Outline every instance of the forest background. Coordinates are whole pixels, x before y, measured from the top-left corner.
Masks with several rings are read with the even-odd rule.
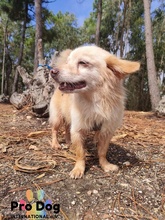
[[[146,31],[145,22],[145,8],[142,0],[132,1],[134,0],[93,0],[93,10],[88,18],[84,22],[82,26],[78,25],[76,16],[68,12],[64,13],[61,12],[55,13],[50,10],[48,6],[52,0],[1,0],[0,5],[0,70],[1,94],[10,95],[15,91],[22,92],[25,88],[20,77],[16,77],[16,67],[19,65],[23,66],[29,73],[35,74],[36,68],[36,58],[35,54],[36,42],[36,26],[38,25],[42,31],[42,37],[44,48],[44,55],[49,62],[54,51],[61,51],[67,48],[72,49],[81,45],[92,44],[96,44],[116,55],[122,58],[141,62],[141,68],[139,72],[130,76],[125,81],[128,96],[126,108],[130,110],[149,111],[152,109],[151,96],[149,89],[149,71],[147,67],[147,61],[145,31]],[[153,10],[150,15],[152,28],[152,38],[156,71],[156,83],[158,86],[160,97],[165,94],[165,2],[157,0],[159,7]],[[42,20],[36,20],[36,6],[37,2],[41,4]],[[78,2],[83,5],[83,0],[73,0],[73,4]],[[151,1],[145,0],[151,4]],[[58,0],[55,0],[55,5]],[[152,79],[151,83],[154,83]]]

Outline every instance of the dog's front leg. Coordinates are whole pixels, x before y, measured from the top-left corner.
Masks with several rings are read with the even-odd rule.
[[[97,134],[98,148],[98,153],[99,161],[100,165],[105,172],[114,171],[118,171],[118,166],[113,164],[109,163],[106,158],[107,153],[111,136],[103,134],[99,134],[98,136]]]
[[[72,145],[75,150],[76,156],[76,161],[75,165],[73,169],[70,173],[70,177],[75,179],[80,178],[84,175],[85,167],[85,153],[83,143],[83,136],[81,132],[76,132],[72,133],[71,131],[71,137]]]
[[[56,123],[58,124],[54,124],[52,127],[52,148],[55,148],[56,150],[61,149],[61,147],[57,139],[58,130],[59,130],[60,123]]]
[[[70,125],[66,123],[65,124],[65,138],[66,144],[70,144],[71,143],[70,134]]]

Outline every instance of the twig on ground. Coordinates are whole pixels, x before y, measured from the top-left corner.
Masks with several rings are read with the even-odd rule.
[[[151,216],[152,217],[148,217],[148,219],[157,220],[159,220],[154,216],[152,215],[150,211],[141,204],[135,200],[135,199],[125,195],[126,197],[130,199],[130,200],[134,202],[134,204],[135,204],[143,209],[147,214]],[[147,218],[146,215],[145,218]]]
[[[36,137],[41,136],[41,135],[50,133],[50,131],[34,131],[36,132],[32,132],[27,135],[27,137],[34,137],[32,138]]]
[[[51,168],[54,168],[56,166],[56,162],[53,160],[41,160],[40,163],[42,163],[47,162],[48,164],[46,165],[34,166],[34,165],[32,166],[19,164],[19,161],[24,157],[22,157],[18,158],[15,162],[15,166],[13,167],[17,170],[24,172],[32,173],[37,172],[43,170],[41,171],[45,171],[45,169],[47,170]],[[50,166],[49,162],[50,163],[52,164]]]
[[[114,201],[112,207],[112,216],[114,216],[114,215],[122,217],[127,219],[129,218],[139,220],[144,220],[142,219],[151,220],[158,220],[158,218],[151,214],[151,212],[141,204],[140,203],[136,201],[134,190],[132,190],[132,197],[122,194],[122,196],[123,196],[127,198],[133,202],[135,210],[130,209],[132,208],[127,208],[121,207],[121,196],[121,192],[119,192]],[[138,207],[142,208],[148,215],[148,216],[145,215],[139,212]],[[123,211],[128,211],[129,210],[135,214],[130,215],[132,214],[123,213],[125,212]],[[121,212],[122,210],[122,213],[116,213],[115,211],[115,207]]]

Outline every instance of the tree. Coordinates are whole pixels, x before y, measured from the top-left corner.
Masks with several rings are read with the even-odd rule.
[[[159,76],[160,88],[160,90],[161,96],[165,95],[165,36],[164,32],[165,20],[165,4],[162,3],[159,8],[156,9],[152,14],[153,20],[152,18],[153,27],[152,25],[153,32],[153,36],[154,42],[153,40],[154,46],[154,51],[156,68]]]
[[[59,12],[55,15],[52,13],[51,12],[47,18],[47,26],[52,28],[47,28],[46,32],[47,34],[47,39],[45,40],[46,44],[45,45],[45,49],[47,53],[50,52],[50,47],[52,51],[53,50],[61,51],[68,48],[72,49],[84,43],[82,39],[82,34],[81,30],[77,27],[77,23],[76,19],[74,15],[67,12],[64,14],[61,13],[63,12]],[[49,41],[49,45],[48,43]]]
[[[98,0],[97,11],[97,20],[96,29],[95,44],[98,45],[99,45],[100,35],[101,24],[102,14],[102,0]]]
[[[127,108],[136,110],[147,111],[151,110],[151,102],[149,90],[149,82],[147,74],[145,43],[144,20],[144,6],[141,2],[141,0],[136,1],[126,0],[104,0],[102,3],[102,17],[100,35],[100,46],[112,53],[129,60],[139,60],[141,63],[141,69],[136,74],[132,74],[125,82],[128,91],[128,95]],[[163,85],[162,81],[163,73],[165,70],[164,64],[165,62],[165,53],[164,46],[165,38],[164,31],[165,17],[163,3],[161,4],[163,5],[152,14],[153,29],[154,47],[156,66],[158,70],[158,75],[159,80],[162,84],[161,91],[161,95],[163,92]],[[85,20],[83,28],[83,35],[85,35],[84,39],[90,43],[95,43],[95,34],[97,19],[97,6],[98,0],[95,0],[93,12],[89,15],[91,16]]]
[[[145,48],[144,7],[140,0],[136,1],[126,0],[104,0],[102,3],[102,16],[100,30],[99,45],[110,52],[117,55],[130,60],[139,60],[141,63],[141,70],[127,78],[125,82],[128,92],[127,108],[130,109],[145,111],[151,110],[151,103],[149,89],[149,78],[147,75],[147,60]],[[0,80],[2,85],[2,76],[3,78],[4,86],[3,90],[5,94],[11,93],[11,86],[15,85],[16,91],[20,92],[24,89],[21,78],[19,76],[19,80],[13,81],[14,76],[18,76],[15,72],[19,63],[30,73],[34,71],[34,56],[36,27],[29,22],[35,18],[34,13],[34,0],[24,0],[20,1],[16,0],[0,0]],[[50,57],[54,50],[61,51],[67,48],[72,49],[80,45],[87,43],[95,43],[96,37],[96,28],[98,17],[98,4],[99,0],[95,0],[94,3],[93,11],[85,21],[83,27],[78,28],[76,18],[73,14],[67,13],[64,14],[60,12],[54,14],[45,8],[43,3],[42,6],[42,26],[44,50],[44,56]],[[151,16],[153,40],[154,55],[157,72],[157,76],[160,85],[161,97],[165,92],[165,88],[163,82],[165,82],[165,49],[165,37],[164,33],[165,17],[165,5],[160,2],[160,7],[153,12]],[[5,52],[4,49],[4,24],[2,24],[2,15],[6,13],[8,19],[8,23],[6,35]],[[42,0],[42,3],[48,2],[51,0]],[[2,61],[4,57],[5,62]],[[14,82],[20,82],[17,84]]]
[[[38,65],[38,55],[37,44],[39,39],[42,39],[42,27],[43,29],[42,20],[42,0],[35,0],[35,15],[36,25],[35,40],[35,47],[34,62],[34,73],[35,75]]]
[[[26,32],[27,24],[30,20],[28,18],[28,4],[29,4],[28,0],[25,0],[24,8],[23,21],[22,20],[21,36],[20,47],[18,59],[17,66],[21,65],[23,57],[24,47],[25,36]],[[19,75],[18,76],[18,71],[16,71],[15,74],[12,90],[12,94],[13,93],[17,90],[18,83],[18,79]]]
[[[90,43],[94,43],[93,35],[94,37],[95,35],[95,44],[97,44],[98,46],[98,38],[99,40],[99,44],[100,46],[109,51],[115,54],[119,54],[120,52],[120,57],[124,57],[124,49],[125,49],[127,45],[126,44],[128,41],[128,35],[130,19],[130,13],[131,1],[129,0],[117,1],[119,0],[107,0],[101,1],[95,0],[94,5],[94,11],[90,14],[90,18],[87,19],[84,23],[85,34],[90,34]],[[101,21],[101,25],[100,27],[100,23]]]
[[[127,109],[131,110],[150,111],[151,109],[150,97],[149,93],[148,82],[147,72],[146,61],[145,42],[144,23],[144,7],[142,3],[141,5],[141,1],[133,1],[129,10],[130,12],[129,16],[130,18],[129,22],[128,37],[128,41],[129,49],[126,54],[125,57],[130,60],[139,60],[141,64],[141,68],[140,69],[136,74],[132,74],[125,82],[126,87],[128,91],[128,96],[126,105]]]
[[[5,71],[5,63],[6,49],[6,45],[7,31],[8,21],[8,17],[5,15],[1,21],[2,26],[3,30],[3,35],[4,33],[3,40],[4,38],[3,49],[3,53],[2,68],[2,73],[1,88],[1,94],[5,93],[4,92],[4,87]]]
[[[20,1],[14,0],[6,1],[2,0],[2,1],[0,4],[0,9],[7,14],[11,22],[13,22],[17,21],[21,26],[21,34],[20,32],[21,37],[19,43],[19,53],[17,59],[16,65],[21,65],[23,57],[24,45],[26,31],[27,25],[31,21],[32,17],[29,13],[29,7],[33,6],[34,4],[33,0],[24,0]],[[15,92],[18,88],[18,82],[19,76],[17,72],[15,72],[13,85],[12,88],[12,92]]]
[[[144,8],[144,13],[145,31],[146,49],[147,64],[148,76],[149,88],[151,100],[152,110],[155,110],[160,100],[160,94],[159,90],[155,64],[153,48],[152,35],[151,23],[150,10],[150,0],[143,0]]]

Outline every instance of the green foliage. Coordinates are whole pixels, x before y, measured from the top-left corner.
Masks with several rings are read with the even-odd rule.
[[[28,4],[28,7],[33,7],[34,5],[34,0],[20,0],[22,1],[16,0],[2,0],[0,4],[0,9],[7,14],[8,14],[9,19],[12,21],[21,21],[26,18],[25,17],[26,16],[28,17],[26,17],[28,24],[31,21],[32,17],[30,13],[26,15],[26,7]]]
[[[35,41],[35,30],[33,26],[31,26],[27,28],[26,33],[25,41],[24,46],[24,54],[22,63],[22,67],[23,65],[30,74],[33,70],[34,66],[34,53],[35,47],[34,49]]]
[[[162,8],[158,8],[153,14],[153,39],[154,45],[155,59],[157,60],[156,65],[158,70],[160,71],[165,70],[165,64],[164,66],[165,60],[165,28],[164,30],[165,24],[165,4],[161,6],[163,7]]]
[[[91,13],[89,18],[87,18],[84,22],[84,24],[82,28],[81,26],[82,38],[85,44],[86,43],[94,43],[95,41],[96,24],[96,19],[94,13]]]
[[[135,1],[137,2],[133,2],[130,11],[129,10],[131,21],[130,19],[128,39],[129,45],[129,50],[126,54],[127,59],[140,61],[141,65],[141,68],[139,72],[130,76],[126,82],[126,86],[129,92],[128,91],[127,109],[139,110],[144,111],[150,110],[151,107],[150,100],[148,84],[147,73],[146,60],[145,43],[144,22],[143,16],[144,12],[144,8],[140,1]]]
[[[55,15],[51,13],[47,19],[47,26],[46,31],[47,33],[49,38],[48,38],[50,43],[49,48],[52,48],[58,51],[61,51],[68,48],[72,49],[76,47],[81,44],[80,30],[79,29],[77,26],[77,22],[75,16],[72,14],[67,13],[63,14],[60,12],[59,12]]]

